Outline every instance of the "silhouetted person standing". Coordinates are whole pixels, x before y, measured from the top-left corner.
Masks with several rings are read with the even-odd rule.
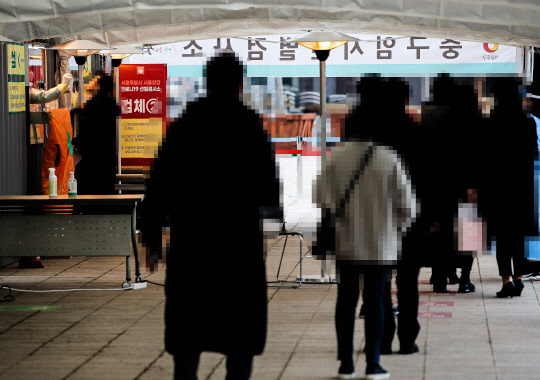
[[[379,103],[381,117],[377,124],[378,140],[392,148],[397,154],[410,179],[417,200],[420,205],[419,213],[407,233],[403,236],[402,247],[402,259],[398,262],[396,282],[398,292],[397,296],[399,312],[397,334],[400,346],[399,354],[411,354],[419,351],[415,341],[419,333],[420,327],[417,317],[419,301],[418,278],[421,267],[430,264],[432,254],[427,232],[432,224],[434,206],[437,202],[436,195],[432,190],[434,185],[435,162],[434,158],[433,134],[413,122],[405,111],[409,96],[409,89],[407,83],[395,78],[391,78],[386,81],[383,87],[385,97]],[[384,332],[388,339],[385,343],[386,348],[390,348],[392,335]]]
[[[454,226],[459,202],[467,202],[469,189],[478,189],[481,166],[479,164],[481,143],[480,128],[482,121],[473,87],[457,83],[453,77],[442,76],[435,79],[433,87],[433,102],[424,104],[422,110],[422,122],[424,129],[435,135],[434,143],[437,153],[432,159],[438,163],[432,175],[438,180],[434,187],[437,200],[431,207],[436,230],[432,235],[434,256],[432,281],[434,293],[447,293],[447,279],[452,283],[459,281],[459,292],[466,293],[475,291],[475,286],[469,281],[473,260],[472,253],[457,252]],[[462,267],[461,278],[457,280],[456,266]]]
[[[120,112],[114,97],[112,76],[102,74],[97,83],[94,96],[89,100],[81,111],[80,125],[77,138],[74,143],[81,156],[81,160],[76,166],[76,176],[78,184],[78,194],[115,194],[116,171],[117,167],[116,132],[117,118]]]
[[[243,68],[234,54],[224,53],[210,60],[206,66],[207,96],[189,105],[181,118],[172,124],[153,167],[143,206],[143,240],[148,248],[153,263],[160,254],[163,227],[170,218],[170,245],[167,250],[166,298],[165,317],[165,349],[175,357],[175,379],[196,379],[199,357],[202,351],[218,352],[227,355],[227,379],[250,379],[253,356],[263,353],[266,338],[267,312],[266,280],[263,256],[263,240],[260,221],[263,210],[279,208],[279,183],[273,154],[258,114],[244,106],[240,98],[243,78]]]
[[[479,196],[480,210],[487,219],[488,234],[496,239],[496,256],[503,287],[496,295],[500,298],[520,296],[524,286],[522,279],[526,264],[524,253],[525,236],[535,236],[538,232],[534,211],[534,161],[537,151],[536,123],[523,112],[522,95],[519,88],[520,82],[515,78],[496,78],[493,84],[493,92],[496,106],[490,116],[486,137],[487,154],[484,166],[485,180]]]

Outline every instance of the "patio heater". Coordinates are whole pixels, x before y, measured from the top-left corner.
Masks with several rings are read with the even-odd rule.
[[[83,66],[86,62],[88,56],[96,53],[103,49],[112,49],[105,45],[87,40],[75,40],[54,46],[48,49],[55,50],[60,50],[74,57],[78,67],[79,91],[79,97],[78,101],[79,107],[82,107],[84,90]]]
[[[108,50],[104,50],[99,53],[103,55],[107,55],[111,56],[112,61],[112,65],[115,70],[121,65],[123,59],[128,57],[134,54],[142,54],[146,52],[138,48],[129,46],[117,46],[112,49]]]
[[[296,42],[301,45],[314,51],[320,63],[320,110],[321,140],[321,168],[324,168],[326,164],[326,71],[325,62],[329,55],[331,50],[344,44],[350,41],[358,41],[358,39],[338,32],[330,31],[310,31],[288,41],[291,42]],[[320,283],[326,283],[332,281],[327,274],[331,268],[324,268],[327,266],[324,261],[321,265],[321,276],[305,276],[302,280],[303,282]],[[322,184],[321,188],[323,195],[326,191],[324,172],[321,170],[321,178]]]
[[[118,104],[119,98],[119,71],[118,69],[121,64],[123,59],[128,57],[134,54],[142,54],[145,52],[140,49],[134,47],[126,46],[121,46],[113,48],[115,50],[104,50],[99,53],[103,55],[108,55],[111,57],[113,69],[113,74],[115,86],[115,97]],[[118,169],[117,170],[118,174],[122,174],[121,169],[121,126],[119,120],[117,120],[117,154],[118,160],[117,165]],[[119,190],[119,194],[121,194],[121,190]]]

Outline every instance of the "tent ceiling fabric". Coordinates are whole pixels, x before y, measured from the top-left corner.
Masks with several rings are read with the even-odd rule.
[[[70,36],[113,45],[140,43],[158,43],[223,37],[235,37],[276,34],[301,34],[309,30],[325,29],[339,32],[446,38],[498,43],[517,46],[540,46],[540,0],[295,0],[279,1],[265,0],[245,1],[225,0],[150,0],[9,0],[0,2],[0,35],[18,41]]]

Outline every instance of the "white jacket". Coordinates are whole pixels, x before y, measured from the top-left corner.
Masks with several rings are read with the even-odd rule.
[[[408,227],[410,227],[417,212],[416,199],[408,176],[396,153],[387,147],[374,146],[373,154],[363,173],[355,185],[345,206],[345,215],[336,221],[336,259],[352,261],[358,264],[371,265],[391,265],[401,258],[401,240]],[[315,202],[319,208],[328,207],[335,212],[352,178],[357,171],[371,142],[351,141],[333,149],[324,169],[326,176],[326,196],[323,197],[320,176],[315,180]]]

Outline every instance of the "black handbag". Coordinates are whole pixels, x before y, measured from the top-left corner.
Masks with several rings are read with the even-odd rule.
[[[317,229],[316,242],[312,247],[312,256],[318,259],[324,259],[330,256],[334,255],[336,246],[336,220],[344,216],[345,210],[345,206],[348,201],[350,194],[356,183],[364,171],[370,160],[374,150],[374,146],[370,145],[356,173],[351,179],[343,197],[342,197],[334,214],[329,208],[323,208],[321,222]]]

